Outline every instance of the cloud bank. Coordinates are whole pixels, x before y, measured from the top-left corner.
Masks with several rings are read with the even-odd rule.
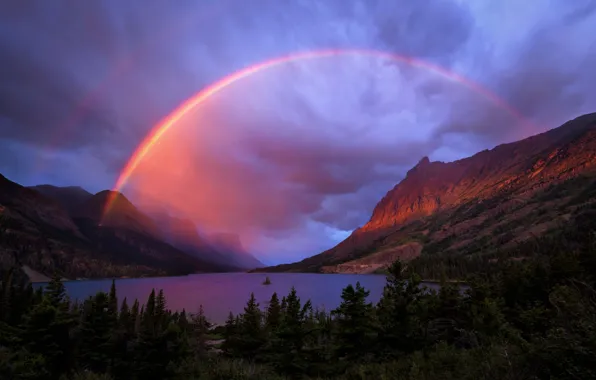
[[[231,0],[214,2],[107,1],[86,3],[70,0],[56,0],[51,3],[40,1],[0,3],[0,172],[23,184],[81,185],[94,192],[112,186],[118,174],[143,137],[181,102],[222,77],[250,65],[292,52],[326,48],[359,48],[380,50],[422,59],[472,79],[507,101],[537,127],[529,128],[476,92],[427,70],[373,56],[330,57],[282,65],[251,76],[215,95],[184,118],[162,141],[130,179],[128,191],[142,193],[187,212],[206,229],[239,231],[246,246],[267,263],[294,261],[332,246],[368,219],[376,202],[423,156],[447,161],[549,129],[581,114],[595,111],[596,55],[596,5],[590,0],[567,2],[532,1],[466,2],[453,0],[399,1],[365,0],[292,1],[256,0],[244,3]]]

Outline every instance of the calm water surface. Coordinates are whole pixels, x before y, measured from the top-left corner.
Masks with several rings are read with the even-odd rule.
[[[357,281],[371,292],[368,300],[376,303],[380,298],[385,282],[385,276],[381,275],[304,274],[296,273],[258,274],[236,273],[227,273],[223,274],[204,274],[179,277],[146,278],[138,279],[121,279],[115,280],[120,303],[125,296],[130,307],[136,298],[142,303],[146,300],[152,288],[163,289],[169,308],[173,310],[184,310],[195,313],[202,304],[206,315],[214,323],[223,323],[231,310],[235,314],[242,311],[252,291],[261,306],[265,306],[273,293],[277,292],[280,297],[288,294],[293,285],[296,289],[299,297],[304,301],[310,299],[314,306],[329,310],[338,306],[341,300],[341,290],[349,284],[355,285]],[[109,292],[111,280],[68,281],[64,283],[69,296],[74,299],[82,300],[100,291]],[[268,275],[271,281],[270,285],[261,284]],[[437,288],[432,283],[426,286]]]

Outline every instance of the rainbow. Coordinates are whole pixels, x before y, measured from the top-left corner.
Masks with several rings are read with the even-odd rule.
[[[227,76],[200,91],[185,101],[152,129],[138,146],[120,174],[113,189],[112,195],[106,203],[103,215],[107,215],[110,211],[116,198],[116,194],[122,189],[135,170],[160,139],[165,134],[190,111],[217,93],[241,80],[259,72],[288,63],[304,60],[341,56],[362,55],[386,59],[431,71],[447,79],[458,83],[481,95],[495,105],[503,109],[525,126],[535,127],[518,111],[497,95],[479,84],[456,73],[441,67],[416,58],[376,50],[358,49],[327,49],[289,54],[265,61],[246,67]]]

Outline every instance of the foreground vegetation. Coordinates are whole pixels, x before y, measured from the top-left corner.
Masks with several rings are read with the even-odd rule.
[[[468,277],[469,288],[462,292],[455,284],[444,282],[438,293],[421,288],[419,275],[397,263],[390,267],[383,296],[377,306],[367,302],[368,291],[357,284],[343,289],[341,306],[329,312],[313,309],[308,301],[303,302],[294,290],[280,299],[275,293],[264,308],[252,296],[241,315],[230,315],[225,326],[217,329],[224,339],[219,348],[213,349],[209,341],[214,334],[201,309],[195,314],[169,311],[162,292],[152,292],[142,306],[136,300],[130,307],[126,299],[118,301],[115,287],[108,293],[99,293],[79,304],[68,299],[59,280],[53,280],[43,292],[15,279],[11,272],[4,273],[0,297],[0,379],[256,379],[471,379],[596,379],[596,238],[591,230],[569,229],[556,236],[537,240],[527,247],[524,260],[495,260],[491,267]]]

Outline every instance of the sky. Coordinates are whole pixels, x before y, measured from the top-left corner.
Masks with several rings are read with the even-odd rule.
[[[227,87],[192,110],[169,131],[133,173],[124,192],[145,205],[149,199],[194,219],[204,232],[238,232],[245,247],[267,264],[295,261],[332,247],[369,219],[375,205],[424,155],[433,160],[449,161],[553,128],[582,114],[596,111],[596,33],[596,1],[587,0],[468,0],[200,0],[108,0],[89,2],[74,0],[1,1],[0,7],[0,173],[24,185],[47,183],[60,186],[77,185],[94,192],[113,187],[118,175],[145,136],[185,100],[223,77],[251,65],[288,54],[319,49],[368,49],[412,57],[461,75],[495,94],[524,116],[522,121],[478,92],[431,70],[367,54],[338,56],[297,61],[267,69]]]

